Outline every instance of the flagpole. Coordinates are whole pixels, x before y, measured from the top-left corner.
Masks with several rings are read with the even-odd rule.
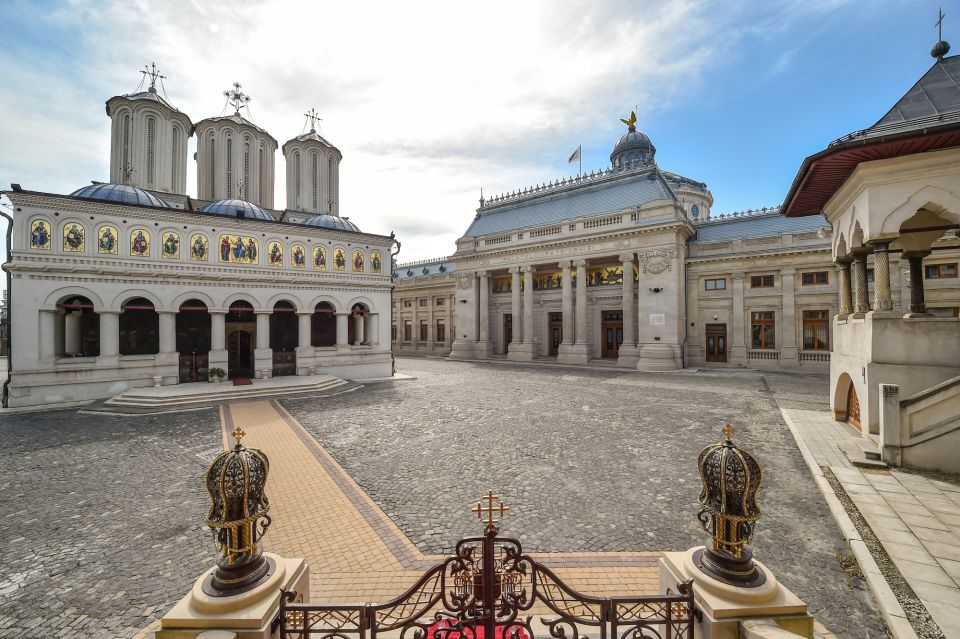
[[[578,177],[582,177],[582,145],[578,145],[578,149],[579,153],[578,152],[579,166]]]

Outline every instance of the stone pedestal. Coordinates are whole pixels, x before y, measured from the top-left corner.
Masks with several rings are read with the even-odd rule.
[[[637,365],[637,369],[643,371],[661,371],[676,370],[681,368],[680,350],[678,346],[667,344],[655,344],[643,344],[639,346],[639,352],[640,356]]]
[[[510,344],[507,359],[513,361],[532,361],[534,358],[534,344],[529,342],[519,343],[514,342]]]
[[[563,364],[589,364],[588,344],[559,344],[558,351],[557,362]]]
[[[212,630],[219,630],[235,633],[236,639],[268,639],[279,635],[272,632],[272,623],[279,610],[280,602],[280,589],[295,590],[298,594],[298,600],[309,601],[309,568],[303,559],[286,559],[270,553],[263,553],[275,561],[276,571],[266,581],[248,592],[228,597],[211,597],[203,592],[201,585],[214,568],[207,571],[196,581],[191,592],[179,601],[161,620],[161,628],[156,633],[156,639],[195,639],[202,633]]]
[[[693,579],[694,596],[697,608],[702,612],[702,619],[698,621],[695,630],[695,639],[740,639],[740,625],[743,620],[771,619],[780,627],[808,639],[813,639],[814,617],[807,612],[807,605],[778,581],[771,571],[760,562],[754,561],[766,577],[765,583],[755,588],[736,587],[719,582],[700,571],[693,563],[693,555],[700,548],[694,548],[684,552],[666,552],[660,560],[659,573],[660,591],[664,592],[679,582]]]

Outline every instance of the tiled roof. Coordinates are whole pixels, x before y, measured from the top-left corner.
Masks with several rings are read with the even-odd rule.
[[[960,54],[936,62],[927,72],[893,108],[871,128],[890,124],[899,123],[960,111]]]
[[[455,270],[455,264],[447,258],[441,258],[437,260],[429,260],[397,265],[395,269],[395,276],[397,280],[407,280],[421,277],[425,277],[450,274]]]
[[[792,233],[813,232],[826,225],[825,219],[820,215],[804,217],[783,217],[774,208],[773,212],[759,215],[742,215],[712,220],[696,225],[695,243],[708,243],[750,238],[764,237]]]
[[[657,173],[645,172],[613,181],[547,195],[541,198],[500,206],[490,210],[482,210],[467,230],[464,236],[473,237],[506,232],[517,229],[550,224],[586,217],[591,217],[635,207],[657,200],[672,200],[676,198]]]

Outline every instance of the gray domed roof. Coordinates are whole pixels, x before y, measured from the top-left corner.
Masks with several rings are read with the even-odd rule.
[[[610,157],[611,163],[616,166],[622,165],[630,162],[645,161],[652,161],[656,150],[649,137],[643,133],[636,130],[635,126],[630,125],[627,132],[617,142]]]
[[[171,208],[169,204],[149,192],[134,186],[120,184],[102,183],[84,187],[73,192],[70,196],[86,199],[114,202],[154,207]]]
[[[309,218],[302,223],[304,224],[316,227],[325,228],[344,231],[361,232],[357,226],[345,218],[326,214],[320,214]]]
[[[268,220],[276,220],[273,216],[263,208],[249,202],[238,199],[226,199],[212,202],[202,208],[200,212],[240,218]],[[243,212],[238,215],[238,211]]]

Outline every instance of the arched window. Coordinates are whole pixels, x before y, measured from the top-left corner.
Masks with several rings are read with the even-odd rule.
[[[156,138],[156,119],[152,117],[147,117],[147,183],[153,185],[155,181],[155,160]]]
[[[245,200],[249,199],[250,181],[250,138],[245,138],[243,149],[243,184],[242,191],[240,194],[240,198]]]
[[[301,158],[299,152],[295,152],[294,156],[295,184],[295,206],[299,211],[301,203]]]
[[[275,352],[287,352],[294,351],[298,344],[298,320],[295,306],[289,301],[279,301],[274,305],[270,320],[270,348]]]
[[[83,296],[73,296],[56,305],[60,312],[57,316],[58,324],[55,331],[55,338],[54,353],[60,357],[98,357],[100,347],[99,316],[95,311],[93,303],[87,298]]]
[[[700,211],[698,205],[694,204],[691,208],[691,215],[693,219],[698,219],[700,214]]]
[[[311,176],[312,182],[312,211],[318,211],[319,174],[318,171],[318,156],[315,152],[312,156]]]
[[[227,182],[226,187],[226,196],[228,200],[233,197],[233,172],[232,143],[232,138],[228,136],[226,142],[226,178]]]
[[[352,345],[357,345],[362,344],[365,340],[365,332],[370,329],[364,325],[369,318],[368,310],[364,304],[358,303],[353,306],[351,310],[351,315],[348,322],[348,343]]]
[[[258,153],[258,174],[260,181],[260,190],[259,197],[262,197],[265,193],[265,175],[266,169],[264,165],[264,145],[261,143]]]
[[[177,165],[180,152],[179,151],[179,128],[175,126],[172,128],[171,151],[171,191],[177,192]]]
[[[311,320],[311,345],[317,347],[328,347],[335,346],[336,342],[336,317],[334,308],[330,303],[324,302],[316,304]]]
[[[335,198],[335,187],[334,176],[333,159],[331,156],[328,160],[328,212],[332,212],[332,205]]]
[[[144,298],[138,297],[127,300],[121,307],[122,311],[119,320],[119,355],[142,355],[155,354],[159,352],[159,317],[152,302]]]
[[[210,190],[210,195],[211,199],[216,199],[216,163],[215,154],[216,150],[215,139],[212,134],[209,141],[209,168]]]
[[[208,377],[209,360],[208,355],[211,345],[211,318],[205,303],[196,299],[190,299],[180,305],[176,318],[176,349],[179,354],[179,381],[184,382],[192,382],[205,381]]]
[[[121,173],[121,182],[126,184],[129,179],[130,161],[129,153],[130,135],[130,116],[127,112],[123,117],[122,122],[122,151],[121,156],[122,160]]]

